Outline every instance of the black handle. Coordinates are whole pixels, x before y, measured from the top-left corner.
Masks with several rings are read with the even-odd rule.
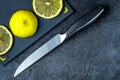
[[[84,15],[82,17],[75,21],[75,23],[73,23],[73,25],[64,33],[64,35],[65,33],[67,38],[71,36],[78,31],[91,23],[95,20],[101,15],[104,10],[102,6],[99,6],[97,7],[91,11]]]

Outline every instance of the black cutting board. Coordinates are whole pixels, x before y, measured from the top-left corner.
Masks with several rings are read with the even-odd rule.
[[[40,38],[49,31],[62,21],[73,13],[73,11],[66,1],[64,2],[64,6],[67,6],[69,9],[68,13],[65,14],[63,10],[60,14],[60,15],[53,19],[48,20],[41,18],[38,16],[37,15],[39,22],[39,24],[37,32],[34,36],[28,38],[22,39],[15,36],[13,36],[14,38],[14,43],[12,49],[6,54],[1,57],[7,58],[6,62],[5,60],[4,62],[0,60],[0,64],[5,65],[12,60],[24,50],[33,43]],[[32,6],[32,0],[0,0],[0,24],[5,25],[9,30],[9,21],[11,17],[11,16],[14,12],[18,10],[25,9],[30,10],[34,12]]]

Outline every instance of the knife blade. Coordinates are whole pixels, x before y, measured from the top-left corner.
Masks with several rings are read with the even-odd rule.
[[[96,20],[103,12],[104,11],[103,7],[99,5],[99,6],[87,13],[74,22],[70,28],[64,33],[58,34],[49,40],[49,41],[44,44],[39,48],[35,51],[23,61],[17,69],[14,75],[14,77],[15,77],[23,71],[29,67],[37,61],[47,54],[55,48],[61,44],[75,33],[85,27],[89,24]]]

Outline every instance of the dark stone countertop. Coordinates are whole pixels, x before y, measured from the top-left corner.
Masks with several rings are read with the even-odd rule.
[[[67,0],[76,12],[66,20],[60,24],[55,28],[49,32],[41,39],[37,40],[34,44],[24,51],[23,51],[21,55],[20,55],[7,65],[4,67],[0,65],[0,80],[119,80],[120,78],[120,42],[119,44],[120,38],[120,0]],[[66,30],[72,23],[74,21],[79,17],[77,16],[81,16],[98,5],[98,4],[102,4],[104,6],[105,10],[104,14],[92,24],[87,28],[77,33],[68,40],[51,52],[46,56],[33,65],[18,76],[15,79],[13,76],[15,71],[21,62],[29,55],[44,43],[47,41],[56,34]]]

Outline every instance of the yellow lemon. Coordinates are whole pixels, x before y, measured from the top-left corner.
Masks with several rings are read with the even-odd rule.
[[[13,38],[11,33],[5,26],[1,25],[0,26],[0,55],[6,54],[11,48],[13,43]]]
[[[11,31],[13,32],[13,34],[17,36],[22,38],[26,38],[32,36],[36,33],[38,24],[38,22],[37,18],[31,11],[27,10],[19,10],[15,12],[12,16],[9,23]]]
[[[33,8],[36,14],[43,18],[48,19],[54,18],[55,17],[59,15],[62,10],[63,6],[63,0],[33,0]]]

